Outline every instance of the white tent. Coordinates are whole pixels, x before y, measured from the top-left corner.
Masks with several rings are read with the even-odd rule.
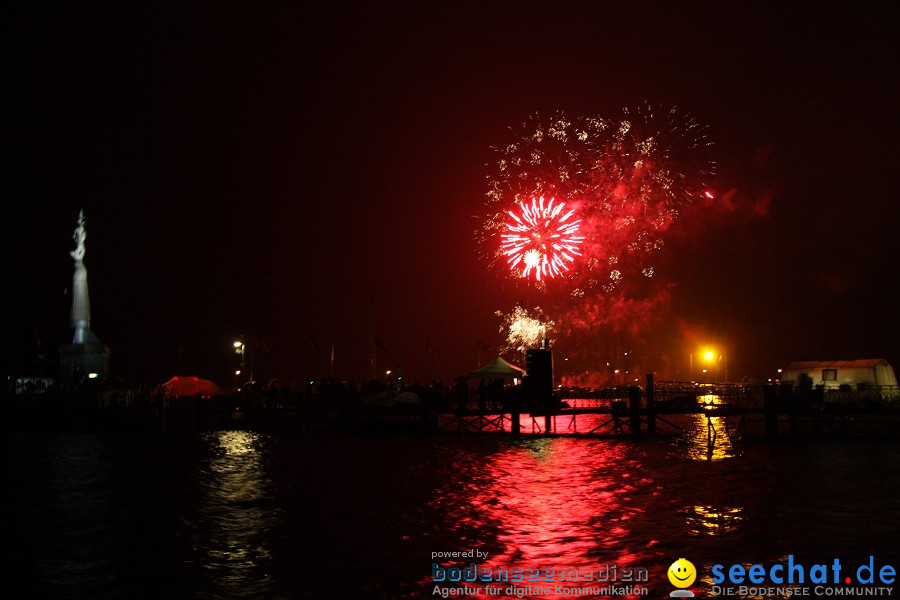
[[[474,379],[493,379],[522,378],[525,374],[523,369],[505,361],[503,358],[499,356],[492,361],[484,366],[469,373],[469,378]]]
[[[825,389],[839,389],[841,385],[848,385],[855,389],[861,386],[892,386],[896,391],[898,383],[892,367],[885,359],[863,359],[861,360],[829,361],[802,361],[790,363],[783,371],[781,375],[781,381],[798,383],[804,374],[809,377],[813,385],[823,385]]]

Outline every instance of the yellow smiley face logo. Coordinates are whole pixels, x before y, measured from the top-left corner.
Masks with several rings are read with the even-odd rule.
[[[679,558],[668,568],[668,577],[671,584],[678,588],[686,588],[693,584],[696,578],[697,573],[693,564],[689,561],[683,558]]]

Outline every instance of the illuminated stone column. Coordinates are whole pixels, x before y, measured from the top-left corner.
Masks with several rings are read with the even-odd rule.
[[[90,306],[87,279],[87,272],[83,261],[85,253],[86,229],[83,209],[79,215],[79,219],[73,237],[76,244],[75,250],[71,251],[70,256],[75,260],[75,269],[73,274],[71,316],[71,325],[75,331],[73,343],[85,343],[86,332],[90,332]]]
[[[91,317],[87,278],[87,270],[84,264],[85,244],[87,235],[84,214],[82,209],[73,237],[76,246],[70,255],[75,261],[72,288],[72,302],[70,316],[70,324],[74,331],[72,343],[60,347],[60,382],[63,388],[72,389],[90,379],[107,377],[109,372],[109,350],[90,329]]]

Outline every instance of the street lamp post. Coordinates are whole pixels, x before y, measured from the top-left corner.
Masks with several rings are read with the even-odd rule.
[[[715,359],[715,354],[712,350],[708,350],[704,352],[704,358],[707,364],[707,369],[704,369],[704,373],[707,373],[707,383],[711,383],[712,370],[711,368]],[[718,370],[716,370],[716,375],[718,375]]]
[[[244,372],[245,368],[245,354],[246,344],[241,340],[237,340],[233,342],[233,346],[235,349],[235,353],[240,355],[241,359],[240,365],[240,369],[236,371],[236,375],[239,375]],[[252,380],[252,374],[251,377]]]
[[[249,377],[249,382],[254,382],[254,346],[257,342],[252,337],[248,348],[248,343],[244,341],[243,335],[240,339],[233,342],[233,347],[235,348],[235,352],[241,356],[241,371],[244,372],[245,370],[247,354],[249,354],[249,371],[247,374]]]
[[[728,382],[728,372],[727,355],[715,349],[707,349],[702,352],[702,358],[707,367],[702,372],[708,374],[707,379],[714,377],[717,382]]]

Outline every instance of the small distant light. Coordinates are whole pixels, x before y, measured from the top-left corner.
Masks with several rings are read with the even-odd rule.
[[[233,345],[235,348],[239,348],[243,345],[242,342],[238,341],[234,341],[233,344]]]
[[[715,197],[712,191],[708,190],[706,190],[703,195],[707,198],[710,199],[714,199]]]
[[[92,373],[88,373],[88,378],[91,379],[95,379],[99,377],[99,374],[94,372],[90,372]]]
[[[235,375],[240,375],[241,373],[241,371],[240,370],[236,370],[235,373]]]

